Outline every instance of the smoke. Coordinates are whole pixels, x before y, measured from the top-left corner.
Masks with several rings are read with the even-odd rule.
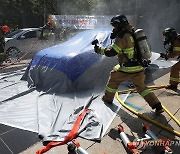
[[[138,13],[139,17],[137,23],[137,27],[143,28],[145,31],[148,37],[151,47],[152,50],[156,52],[162,52],[165,50],[163,46],[163,38],[162,33],[164,29],[168,27],[172,27],[176,29],[177,32],[180,32],[180,16],[179,12],[180,8],[180,2],[179,2],[176,0],[163,0],[155,1],[153,2],[152,0],[143,4],[144,8],[140,10],[139,11]]]
[[[111,16],[119,14],[123,14],[133,16],[135,16],[135,28],[143,28],[147,36],[152,50],[156,52],[163,52],[164,48],[163,47],[163,42],[162,33],[164,29],[168,27],[172,27],[176,29],[176,31],[180,33],[180,12],[179,14],[180,6],[180,0],[125,0],[88,0],[74,0],[64,1],[64,2],[59,0],[58,3],[58,14],[63,15],[107,15]]]

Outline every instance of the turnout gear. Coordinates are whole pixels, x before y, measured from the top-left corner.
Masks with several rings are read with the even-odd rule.
[[[177,90],[177,85],[168,85],[166,88],[166,89]]]
[[[5,59],[6,61],[7,56],[4,52],[4,48],[5,44],[4,35],[5,34],[3,30],[2,29],[1,27],[0,34],[0,66],[4,61]]]
[[[4,37],[5,34],[3,30],[2,29],[1,27],[0,34],[0,53],[4,53],[5,39],[5,35]]]
[[[94,50],[97,54],[99,50],[99,46],[96,44],[98,44],[98,40],[97,39],[95,40],[90,44],[94,45]]]
[[[112,70],[106,87],[105,95],[103,96],[103,100],[107,100],[104,102],[113,102],[114,97],[115,93],[118,89],[119,85],[123,82],[129,79],[131,80],[138,92],[146,101],[153,109],[157,108],[154,106],[159,103],[161,103],[160,102],[153,92],[151,88],[146,88],[148,87],[144,84],[145,78],[144,71],[139,72],[135,73],[125,73],[120,71],[116,71]]]
[[[114,96],[121,82],[123,82],[129,79],[132,81],[138,92],[148,103],[154,110],[156,104],[161,104],[157,97],[155,95],[150,88],[146,88],[148,87],[144,84],[145,79],[144,70],[143,66],[137,61],[136,57],[135,40],[133,34],[134,31],[132,26],[128,23],[127,19],[124,15],[120,15],[112,18],[111,23],[114,28],[113,31],[115,38],[115,42],[108,48],[94,48],[96,53],[104,55],[109,57],[116,56],[118,57],[118,62],[120,63],[116,65],[111,72],[110,75],[108,82],[106,87],[105,94],[102,99],[105,103],[109,103],[110,104],[113,102]],[[145,35],[141,35],[139,36],[143,36]],[[142,40],[146,38],[141,39]]]
[[[163,31],[164,41],[164,45],[166,45],[170,43],[172,43],[172,42],[177,35],[176,30],[173,28],[167,28]]]
[[[173,28],[167,28],[163,31],[164,41],[165,39],[165,44],[168,43],[169,47],[166,53],[167,54],[162,54],[161,52],[161,57],[166,59],[171,58],[180,57],[180,34],[176,33],[176,30]],[[177,88],[177,86],[180,82],[180,78],[179,74],[180,68],[180,61],[179,61],[171,67],[170,78],[169,83],[170,85],[166,88],[169,89],[176,90]]]
[[[156,114],[160,114],[160,113],[164,112],[164,110],[161,104],[159,103],[154,106]]]
[[[122,38],[126,33],[130,33],[131,34],[131,38],[130,38],[135,44],[134,46],[136,51],[134,55],[135,55],[133,61],[134,62],[136,58],[136,62],[137,62],[144,67],[146,67],[151,63],[150,58],[152,55],[150,48],[147,41],[147,38],[143,30],[144,29],[137,29],[135,32],[133,28],[130,32],[126,27],[128,27],[129,23],[127,19],[124,15],[118,15],[120,16],[116,16],[111,19],[111,25],[115,27],[112,31],[110,38],[113,39],[117,37]]]
[[[107,101],[104,95],[102,98],[102,100],[103,102],[108,104],[112,104],[114,102],[110,101]]]

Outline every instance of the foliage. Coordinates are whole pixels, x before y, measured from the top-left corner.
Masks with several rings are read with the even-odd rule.
[[[0,25],[6,24],[12,27],[16,27],[18,25],[19,28],[26,27],[35,27],[42,26],[46,21],[47,15],[52,14],[68,14],[66,15],[73,14],[71,15],[82,14],[86,15],[89,14],[94,14],[98,13],[97,9],[100,10],[97,6],[103,5],[104,0],[53,0],[1,0],[0,11]]]
[[[0,11],[0,16],[1,22],[0,20],[0,25],[6,24],[12,27],[14,27],[17,25],[20,27],[29,27],[34,26],[36,27],[42,25],[43,23],[44,18],[48,15],[46,14],[52,14],[56,13],[56,7],[57,3],[55,2],[58,0],[1,0]]]
[[[12,27],[16,27],[18,24],[20,28],[25,27],[35,27],[42,26],[45,22],[48,14],[82,15],[113,15],[122,13],[128,15],[126,14],[145,16],[150,16],[148,17],[159,15],[164,9],[174,5],[180,4],[180,0],[171,0],[171,4],[168,0],[158,0],[160,1],[154,0],[149,1],[139,0],[84,0],[1,0],[0,11],[0,25],[6,24]],[[179,10],[175,10],[177,12],[173,13],[177,16]]]

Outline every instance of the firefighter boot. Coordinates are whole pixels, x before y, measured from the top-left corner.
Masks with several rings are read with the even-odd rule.
[[[171,84],[167,86],[166,89],[170,89],[176,91],[177,89],[177,85],[173,85]]]
[[[154,104],[153,109],[155,109],[156,114],[160,114],[160,113],[164,112],[164,110],[161,104],[162,103],[159,103],[155,105]]]
[[[103,102],[108,104],[112,104],[113,101],[109,101],[105,98],[105,94],[102,98],[102,100]]]

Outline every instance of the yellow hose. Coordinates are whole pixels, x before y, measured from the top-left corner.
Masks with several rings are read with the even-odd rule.
[[[171,113],[163,104],[162,106],[163,108],[168,115],[178,124],[179,127],[180,125],[180,123],[178,119],[173,115]]]
[[[163,107],[165,111],[178,125],[179,127],[180,125],[180,123],[178,119],[173,115],[169,112],[165,106],[163,106]],[[153,86],[148,86],[148,88],[150,88],[154,90],[155,90],[167,87],[169,85],[159,85],[161,86],[151,85]],[[132,92],[137,92],[135,88],[133,89],[123,90],[118,92],[118,94]]]
[[[155,90],[163,88],[165,88],[169,85],[161,85],[159,86],[154,85],[150,86],[147,86],[147,87],[152,89]],[[137,91],[134,87],[133,89],[129,89],[120,91],[118,91],[118,94],[132,92],[137,92]]]
[[[118,92],[116,92],[116,97],[117,99],[123,107],[124,107],[128,110],[136,115],[142,119],[143,119],[161,128],[167,131],[168,131],[173,134],[180,137],[180,132],[177,131],[166,126],[159,123],[158,122],[147,117],[142,115],[142,114],[136,111],[124,104],[120,98],[119,97]]]

